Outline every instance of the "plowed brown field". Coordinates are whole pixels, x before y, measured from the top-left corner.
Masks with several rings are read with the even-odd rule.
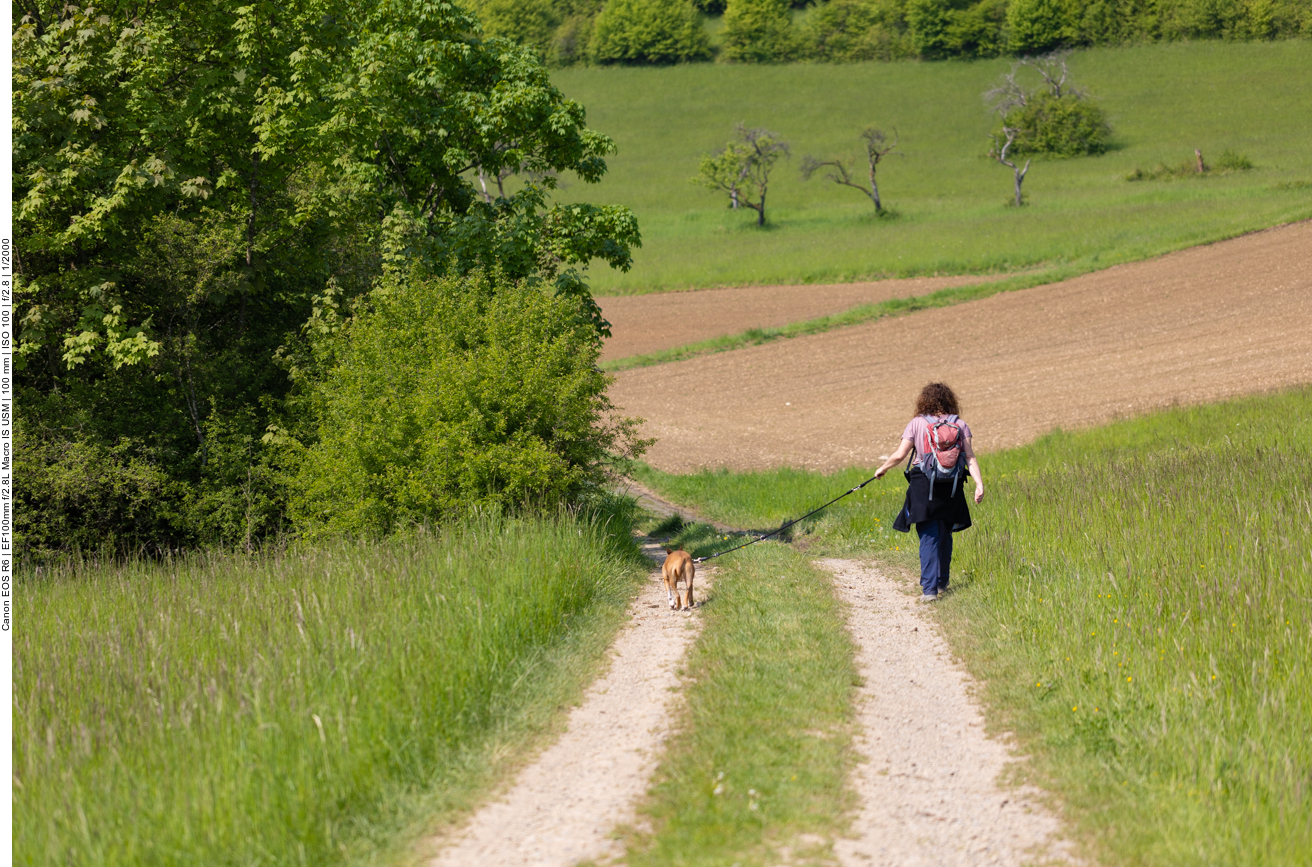
[[[786,465],[820,469],[873,464],[896,447],[918,389],[929,380],[946,380],[958,391],[978,448],[989,450],[1021,444],[1057,426],[1078,428],[1176,403],[1204,402],[1312,381],[1312,222],[1304,222],[1079,277],[1064,283],[1008,293],[952,307],[621,373],[609,394],[626,413],[647,418],[643,433],[659,439],[647,457],[654,466],[675,473],[722,466],[740,470]]]
[[[612,336],[603,346],[602,361],[659,351],[755,328],[768,328],[839,313],[862,304],[923,295],[945,288],[1002,279],[1006,275],[915,278],[839,284],[752,286],[630,296],[600,297],[596,299],[612,327]]]

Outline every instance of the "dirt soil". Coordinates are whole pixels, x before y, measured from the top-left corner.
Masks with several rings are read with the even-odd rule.
[[[1058,426],[1072,429],[1179,403],[1198,403],[1312,382],[1312,222],[1303,222],[1031,289],[814,335],[620,373],[609,394],[627,414],[647,418],[642,434],[659,438],[646,459],[661,470],[683,473],[710,466],[744,470],[788,465],[823,470],[876,463],[897,446],[917,392],[928,381],[945,380],[958,392],[978,449],[989,450],[1022,444]],[[695,339],[692,327],[678,342]]]
[[[519,774],[507,792],[478,810],[464,827],[448,837],[431,841],[432,867],[572,867],[583,860],[606,864],[623,855],[623,845],[612,836],[617,827],[636,824],[635,806],[646,790],[670,728],[670,707],[680,683],[678,665],[701,628],[697,612],[671,612],[659,570],[651,575],[628,610],[629,620],[613,644],[611,668],[588,689],[580,705],[570,715],[566,733]],[[698,569],[694,584],[696,601],[703,599],[713,570]],[[657,563],[665,557],[658,545],[650,544],[643,549]]]
[[[835,852],[846,867],[935,867],[1070,862],[1067,844],[1060,839],[1058,819],[1043,805],[1043,792],[1029,787],[1003,787],[998,781],[1017,760],[1005,742],[986,736],[983,717],[970,693],[971,679],[952,658],[936,621],[906,588],[873,566],[852,561],[822,560],[817,564],[833,572],[838,593],[850,608],[849,627],[858,647],[857,662],[863,681],[858,698],[859,733],[855,745],[861,757],[853,782],[860,804],[849,837],[835,843]],[[950,597],[933,605],[952,604]]]
[[[602,361],[659,351],[721,336],[737,334],[752,328],[768,328],[842,312],[863,304],[880,302],[891,299],[924,295],[941,289],[1002,279],[1006,275],[988,276],[960,276],[899,279],[841,284],[755,286],[596,298],[610,324],[613,336],[603,345]]]

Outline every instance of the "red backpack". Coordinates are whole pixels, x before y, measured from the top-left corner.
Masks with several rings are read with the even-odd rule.
[[[908,473],[913,462],[917,463],[922,471],[930,480],[929,499],[933,499],[935,483],[949,480],[953,481],[952,496],[956,493],[960,478],[965,469],[964,452],[964,435],[960,425],[958,416],[950,414],[939,420],[925,418],[928,425],[926,448],[922,453],[922,443],[917,440],[914,444],[915,451],[908,464]]]

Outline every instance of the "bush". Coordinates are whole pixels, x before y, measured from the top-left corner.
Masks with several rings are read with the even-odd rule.
[[[916,52],[912,44],[901,4],[894,0],[831,0],[815,10],[805,21],[803,35],[812,55],[818,59],[828,61],[894,60],[914,56]]]
[[[1006,20],[1009,36],[1010,50],[1017,54],[1037,54],[1074,42],[1075,36],[1072,25],[1072,14],[1064,0],[1011,0],[1007,9]]]
[[[597,17],[590,46],[591,57],[598,63],[638,63],[665,64],[708,59],[711,54],[710,43],[703,26],[701,15],[688,0],[610,0]]]
[[[741,62],[781,62],[796,59],[804,53],[802,43],[793,29],[789,4],[783,0],[729,0],[724,17],[723,44],[723,56],[726,60]]]
[[[558,4],[552,0],[482,0],[475,5],[475,10],[486,35],[508,38],[525,45],[535,47],[541,56],[546,56],[551,50],[554,35],[564,20]]]
[[[82,437],[67,439],[33,437],[18,429],[14,441],[14,473],[22,481],[15,489],[15,543],[19,556],[39,560],[71,551],[114,556],[122,553],[188,547],[195,538],[186,516],[186,484],[173,480],[161,465],[129,438],[108,446]]]
[[[1033,95],[1024,106],[1017,107],[1007,114],[1003,124],[1020,130],[1010,152],[1015,155],[1036,154],[1065,157],[1100,154],[1106,151],[1111,130],[1104,113],[1096,103],[1070,93],[1057,97],[1041,92]]]
[[[1007,0],[989,0],[971,5],[951,0],[910,0],[906,7],[906,19],[916,53],[927,60],[958,56],[977,57],[997,56],[1005,51],[1006,43],[1003,34]]]
[[[292,515],[308,531],[330,530],[360,535],[382,535],[409,524],[442,521],[484,505],[510,506],[580,502],[601,484],[610,449],[634,457],[646,446],[634,436],[635,420],[616,420],[604,392],[611,379],[596,368],[599,349],[594,330],[580,319],[577,302],[530,286],[475,276],[467,278],[393,279],[371,295],[372,310],[360,314],[318,348],[321,354],[335,359],[331,370],[313,390],[319,441],[305,450],[292,488]]]

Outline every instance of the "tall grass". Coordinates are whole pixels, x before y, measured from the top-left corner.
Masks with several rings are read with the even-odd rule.
[[[642,226],[643,243],[628,274],[595,268],[589,280],[599,295],[730,284],[839,281],[871,276],[999,272],[1038,266],[1106,267],[1312,215],[1312,158],[1306,144],[1312,107],[1312,42],[1202,43],[1103,48],[1078,52],[1071,61],[1073,73],[1107,112],[1115,131],[1112,149],[1100,157],[1036,161],[1025,182],[1029,205],[1007,208],[1012,174],[985,155],[994,119],[981,96],[1009,67],[1010,61],[749,65],[697,64],[663,68],[573,68],[552,73],[556,84],[587,107],[589,125],[613,137],[619,147],[600,186],[573,184],[563,196],[632,206]],[[775,130],[792,143],[794,159],[780,163],[771,179],[767,230],[755,229],[749,212],[728,210],[726,201],[689,182],[702,156],[722,147],[738,121]],[[802,181],[798,166],[803,155],[860,157],[858,131],[869,123],[900,132],[900,150],[879,165],[881,194],[898,216],[877,220],[867,199],[823,180]],[[1250,156],[1255,169],[1191,184],[1124,180],[1134,168],[1191,159],[1196,146],[1212,162],[1228,147]]]
[[[958,537],[953,583],[958,591],[937,607],[955,648],[984,684],[989,718],[1018,732],[1038,780],[1059,794],[1092,852],[1110,863],[1133,865],[1304,865],[1312,848],[1312,433],[1312,387],[1208,406],[1179,408],[1080,432],[1055,432],[1024,448],[981,456],[989,498],[974,510],[975,527]],[[790,470],[751,474],[708,473],[679,477],[646,471],[644,482],[712,517],[744,526],[776,526],[865,477],[863,468],[829,476]],[[800,536],[815,549],[873,554],[914,569],[914,538],[885,531],[900,505],[904,486],[890,478],[833,508]]]
[[[374,545],[341,543],[278,557],[253,558],[203,554],[170,563],[74,564],[52,574],[23,577],[30,614],[14,641],[14,846],[18,863],[51,865],[322,864],[368,861],[395,845],[399,834],[450,814],[495,776],[494,760],[534,727],[541,729],[591,674],[642,567],[631,543],[626,515],[606,519],[481,517],[433,536]]]
[[[1038,773],[1071,802],[1081,823],[1111,861],[1128,864],[1305,864],[1312,849],[1312,462],[1312,390],[1171,412],[1071,437],[1056,435],[993,460],[996,503],[960,552],[963,592],[945,614],[1004,717],[1036,748]]]

